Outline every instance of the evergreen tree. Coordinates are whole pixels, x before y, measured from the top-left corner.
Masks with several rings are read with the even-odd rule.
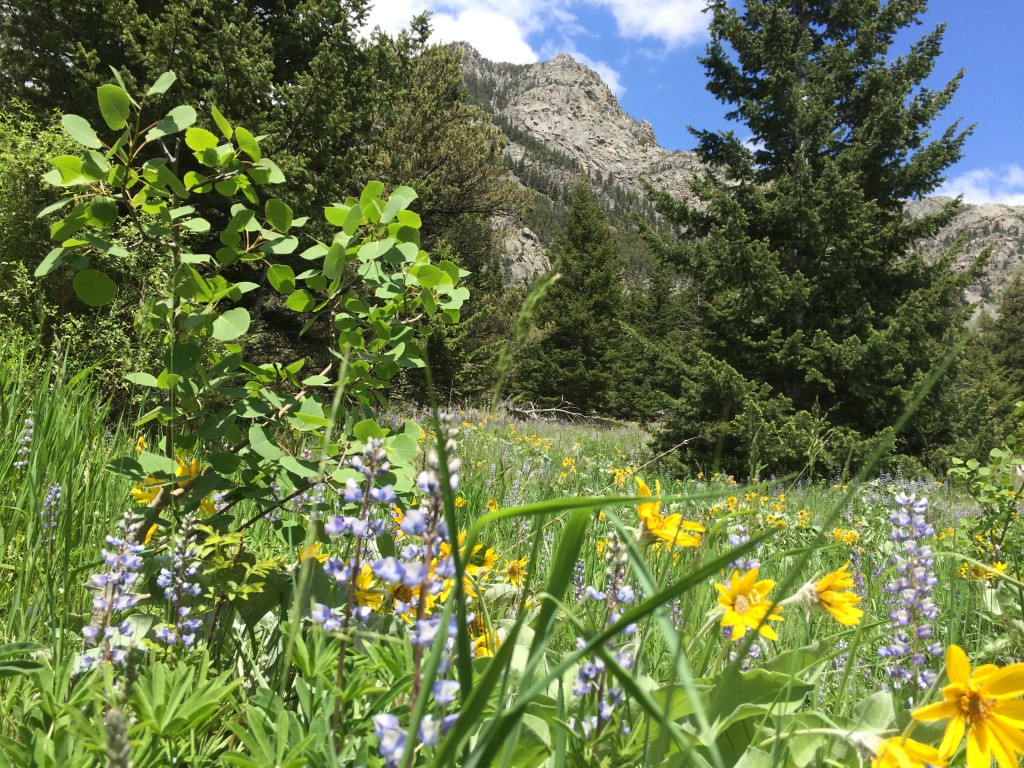
[[[564,406],[583,413],[603,413],[608,404],[614,382],[611,370],[613,352],[621,348],[619,323],[623,310],[623,264],[606,217],[588,185],[582,181],[573,188],[563,230],[556,239],[552,252],[552,264],[561,276],[538,307],[536,319],[540,337],[524,349],[518,364],[514,389],[529,401],[542,406]]]
[[[687,239],[667,253],[692,281],[705,340],[702,351],[683,352],[683,393],[663,440],[669,446],[690,438],[687,454],[706,461],[721,453],[757,465],[801,464],[810,453],[831,453],[839,461],[866,436],[877,434],[897,420],[964,320],[960,293],[970,274],[955,276],[950,253],[930,264],[913,250],[914,239],[936,233],[954,215],[954,202],[935,215],[910,222],[903,217],[903,200],[932,193],[961,152],[967,133],[955,124],[930,139],[931,125],[956,92],[960,74],[938,91],[922,86],[940,52],[943,26],[925,35],[903,55],[891,59],[890,49],[899,30],[918,22],[926,0],[747,0],[741,9],[712,0],[709,44],[702,60],[709,78],[708,89],[729,107],[728,117],[744,124],[752,136],[744,142],[734,131],[693,130],[707,173],[693,185],[701,202],[693,207],[658,194],[661,210],[686,231]],[[912,430],[904,435],[901,450],[918,451]]]

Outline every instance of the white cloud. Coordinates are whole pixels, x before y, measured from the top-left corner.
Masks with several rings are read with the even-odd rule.
[[[597,7],[603,8],[614,16],[620,36],[633,39],[644,38],[658,40],[668,47],[697,42],[705,36],[707,17],[701,12],[706,0],[511,0],[377,0],[370,12],[367,30],[377,26],[392,35],[407,25],[412,17],[425,10],[431,11],[435,39],[440,42],[468,41],[484,56],[493,60],[526,63],[538,60],[536,50],[528,39],[532,34],[565,39],[587,34],[587,15]],[[607,70],[594,66],[610,82],[618,73],[600,62]]]
[[[682,44],[692,44],[704,38],[709,18],[703,12],[706,0],[588,0],[590,2],[607,8],[615,18],[620,34],[628,38],[655,38],[672,47]]]
[[[468,42],[487,59],[518,64],[531,63],[539,60],[538,54],[526,40],[525,31],[518,21],[499,12],[486,9],[467,9],[456,14],[438,13],[432,17],[433,39],[439,42]]]
[[[546,4],[536,0],[524,0],[510,4],[495,0],[379,0],[371,9],[368,19],[367,30],[377,26],[392,35],[406,26],[412,17],[425,10],[430,11],[433,31],[432,40],[440,43],[466,41],[488,59],[516,63],[533,63],[540,57],[526,39],[530,33],[543,30],[552,18],[557,23],[568,15],[555,3]]]
[[[949,180],[938,190],[936,194],[952,196],[962,195],[965,202],[973,204],[995,203],[1010,205],[1024,205],[1024,168],[1015,163],[997,168],[982,168],[966,172]]]

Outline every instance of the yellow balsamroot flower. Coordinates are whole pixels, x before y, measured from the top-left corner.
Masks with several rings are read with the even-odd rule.
[[[977,667],[972,676],[969,659],[958,645],[949,645],[946,655],[946,671],[950,682],[942,690],[944,700],[915,710],[911,717],[922,722],[950,718],[939,751],[941,758],[948,761],[967,733],[967,768],[990,768],[993,756],[1001,768],[1015,768],[1019,765],[1018,754],[1024,754],[1024,701],[1018,700],[1024,693],[1024,662],[1000,668],[990,663]]]
[[[149,475],[145,480],[131,489],[130,494],[135,501],[140,504],[147,504],[151,502],[158,496],[160,490],[166,483]],[[183,487],[199,474],[200,466],[198,460],[194,458],[187,463],[178,455],[175,475],[178,479],[177,487]]]
[[[821,608],[830,614],[836,621],[846,626],[856,626],[863,616],[863,610],[856,607],[862,600],[861,596],[852,591],[855,585],[851,574],[846,571],[851,566],[848,561],[845,565],[816,582],[812,581],[807,583],[793,596],[782,602],[783,605],[795,604],[810,608]]]
[[[329,558],[329,554],[319,552],[321,546],[320,542],[314,542],[310,545],[300,550],[298,559],[300,563],[310,559],[314,559],[322,563]]]
[[[499,505],[497,500],[493,498],[490,498],[487,503],[487,507],[490,512],[498,511]]]
[[[643,528],[642,543],[666,543],[670,545],[683,547],[698,546],[701,541],[699,534],[706,530],[703,525],[685,520],[678,513],[663,517],[660,513],[661,502],[642,502],[636,506]],[[638,496],[646,498],[652,497],[651,491],[644,481],[637,476]],[[656,481],[657,496],[661,495],[660,482]]]
[[[720,622],[723,628],[727,627],[731,629],[731,639],[738,640],[743,637],[748,629],[755,630],[763,637],[773,640],[779,639],[768,621],[782,621],[781,606],[773,604],[766,598],[776,583],[772,580],[758,580],[759,568],[754,568],[741,577],[739,571],[734,570],[728,585],[715,583],[715,587],[719,591],[718,602],[726,611]]]
[[[375,586],[376,582],[370,565],[364,563],[359,573],[355,579],[355,597],[358,605],[368,607],[375,612],[379,612],[383,604],[383,593]]]
[[[505,567],[503,571],[504,582],[510,584],[518,589],[522,589],[525,584],[528,573],[526,567],[528,563],[528,556],[524,556],[518,560],[505,560]]]
[[[938,751],[933,747],[910,739],[897,736],[886,739],[878,746],[871,763],[871,768],[926,768],[926,766],[946,766],[946,761],[940,758]]]

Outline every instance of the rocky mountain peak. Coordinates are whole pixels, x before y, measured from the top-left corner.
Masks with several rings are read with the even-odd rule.
[[[564,53],[544,62],[521,66],[488,61],[468,44],[461,43],[463,70],[470,96],[491,113],[508,138],[507,160],[520,181],[554,204],[578,178],[588,178],[609,210],[645,211],[645,181],[682,200],[689,196],[689,182],[701,167],[693,152],[672,152],[658,145],[651,123],[628,116],[598,73]],[[993,305],[1001,287],[1024,262],[1024,208],[1001,205],[963,206],[953,223],[935,238],[917,245],[926,254],[937,255],[963,237],[963,248],[957,260],[964,267],[988,247],[992,254],[984,276],[968,290],[966,299]],[[505,276],[512,283],[527,283],[547,266],[545,243],[536,233],[507,221]],[[916,217],[943,205],[942,197],[907,202],[907,215]]]

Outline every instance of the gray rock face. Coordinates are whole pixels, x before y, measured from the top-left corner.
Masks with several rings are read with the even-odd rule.
[[[546,62],[528,65],[511,65],[487,61],[468,45],[458,44],[463,53],[463,69],[470,95],[494,115],[508,137],[507,158],[522,182],[553,198],[580,178],[589,177],[597,193],[612,211],[625,199],[644,201],[644,180],[680,199],[690,199],[689,182],[701,167],[693,152],[672,152],[658,145],[652,125],[625,114],[612,92],[597,73],[563,53]],[[957,262],[964,268],[987,247],[993,252],[984,276],[967,290],[966,300],[992,307],[998,300],[999,290],[1024,261],[1024,207],[997,205],[965,205],[950,226],[938,236],[918,244],[924,254],[936,256],[962,236],[965,242]],[[507,264],[505,281],[522,286],[549,266],[542,241],[534,232],[504,222]],[[920,216],[938,209],[948,198],[936,198],[907,202],[907,216]]]

